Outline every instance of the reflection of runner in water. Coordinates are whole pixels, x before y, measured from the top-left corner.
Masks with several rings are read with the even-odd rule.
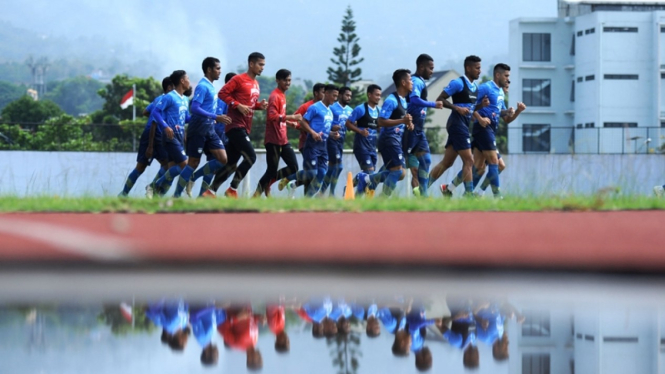
[[[211,307],[207,307],[199,310],[192,310],[190,317],[190,323],[192,332],[197,341],[202,348],[201,359],[201,363],[205,366],[217,365],[219,354],[217,346],[212,343],[212,338],[218,325],[223,323],[226,319],[226,312],[222,309]]]
[[[275,350],[280,353],[284,353],[290,351],[290,341],[285,329],[285,307],[282,305],[268,305],[266,308],[266,316],[268,327],[276,337],[275,344]]]
[[[258,326],[264,321],[264,317],[252,314],[251,306],[241,308],[227,309],[227,317],[226,321],[218,326],[218,331],[223,338],[225,345],[233,349],[245,351],[247,355],[247,368],[251,370],[257,370],[261,369],[263,365],[261,353],[256,347],[258,340],[259,331]]]
[[[406,317],[406,328],[411,338],[411,345],[410,349],[415,353],[416,359],[416,367],[420,370],[429,370],[432,366],[432,357],[429,348],[424,346],[427,329],[427,326],[437,325],[441,325],[441,319],[427,319],[424,308],[422,307],[418,307],[411,310]]]
[[[332,301],[327,297],[320,300],[313,299],[305,303],[299,308],[296,309],[296,313],[304,320],[312,323],[312,334],[314,338],[320,338],[324,336],[322,323],[332,311]]]
[[[440,327],[443,336],[449,343],[452,346],[463,350],[463,363],[465,368],[477,368],[479,365],[479,353],[476,344],[476,324],[471,307],[471,300],[461,297],[449,296],[446,301],[451,313],[450,317],[445,318]],[[447,327],[450,322],[450,328]]]
[[[500,361],[508,359],[509,355],[508,347],[509,343],[507,334],[504,328],[505,321],[515,317],[520,324],[524,321],[524,317],[511,305],[507,303],[501,305],[498,303],[487,303],[487,305],[482,307],[474,313],[475,319],[477,323],[476,334],[477,340],[492,347],[493,356],[495,360]]]
[[[149,305],[146,311],[146,317],[152,321],[157,326],[163,329],[161,340],[175,351],[183,351],[187,343],[190,332],[188,325],[189,314],[188,309],[188,305],[182,300],[163,300]]]

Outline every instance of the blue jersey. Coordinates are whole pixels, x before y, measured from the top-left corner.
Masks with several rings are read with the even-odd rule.
[[[421,309],[410,312],[406,319],[406,323],[408,327],[409,333],[411,335],[412,341],[411,349],[414,353],[420,351],[423,347],[425,338],[422,333],[421,329],[425,329],[429,326],[434,324],[436,322],[432,319],[426,319],[425,311]]]
[[[409,101],[407,111],[412,117],[415,131],[423,131],[428,107],[415,104],[411,99],[415,97],[421,98],[423,100],[427,101],[427,93],[426,84],[422,77],[413,75],[411,79],[413,83],[413,89],[409,95]]]
[[[216,98],[217,103],[217,107],[216,114],[219,115],[226,115],[228,111],[228,106],[225,102],[218,98]],[[214,129],[215,127],[215,131],[220,137],[225,134],[225,127],[226,125],[222,122],[215,122]]]
[[[188,100],[185,96],[181,96],[177,91],[174,90],[162,97],[162,98],[156,106],[155,109],[160,110],[162,117],[166,123],[174,132],[174,139],[170,140],[166,138],[164,139],[169,142],[177,141],[181,143],[183,142],[184,129],[189,113],[188,104]]]
[[[162,98],[165,95],[163,94],[154,99],[154,100],[144,109],[149,112],[149,118],[146,125],[144,130],[146,131],[150,131],[151,125],[154,120],[153,117],[152,112],[158,103]],[[155,136],[156,139],[161,139],[161,127],[158,125],[156,125]]]
[[[504,331],[504,323],[506,318],[500,312],[499,308],[495,303],[488,308],[483,309],[476,313],[476,316],[486,320],[489,322],[487,329],[483,329],[480,325],[477,325],[476,330],[476,339],[490,346],[498,339],[502,338]]]
[[[341,138],[336,141],[343,142],[346,134],[346,128],[345,124],[347,120],[351,114],[353,110],[349,105],[342,107],[339,102],[336,102],[329,107],[333,114],[332,126],[339,125],[340,127],[339,133]]]
[[[317,143],[322,143],[321,147],[325,147],[325,141],[328,139],[333,119],[333,113],[321,100],[309,107],[304,117],[308,122],[313,131],[321,134],[322,141]],[[316,142],[311,138],[311,134],[307,134],[306,144],[312,145],[316,146]]]
[[[366,127],[360,127],[361,123],[359,121],[366,115],[365,104],[359,104],[352,112],[348,119],[350,122],[354,123],[362,129],[366,129],[368,131],[369,135],[365,137],[359,134],[355,134],[354,144],[354,148],[359,147],[373,151],[376,149],[377,137],[378,136],[377,129]],[[369,116],[374,119],[378,119],[381,108],[378,106],[371,108],[368,104]]]
[[[213,307],[209,307],[195,312],[193,310],[190,316],[190,322],[192,330],[192,334],[194,335],[201,347],[205,347],[211,343],[215,331],[218,325],[222,323],[226,320],[226,314],[224,310]]]
[[[376,304],[372,304],[368,309],[367,316],[373,316],[379,320],[383,325],[386,330],[394,334],[396,331],[405,329],[406,323],[406,318],[401,312],[397,313],[386,307],[378,308]]]
[[[399,124],[399,125],[392,127],[381,128],[380,138],[394,138],[401,144],[402,137],[404,132],[405,126],[403,123]],[[398,107],[398,103],[395,95],[391,94],[386,99],[380,112],[380,118],[391,119],[392,114]],[[407,109],[407,104],[406,99],[400,96],[399,98],[402,108]]]
[[[170,334],[173,334],[178,331],[187,327],[188,321],[188,305],[183,300],[167,301],[163,300],[149,306],[146,312],[146,317],[150,319],[156,326],[160,326]]]
[[[319,323],[325,318],[329,316],[333,310],[333,306],[332,302],[329,298],[325,298],[320,301],[310,301],[304,304],[303,304],[302,308],[310,319],[314,322]]]
[[[496,132],[498,125],[501,111],[505,109],[505,98],[503,90],[493,81],[489,81],[479,86],[476,105],[481,102],[486,95],[489,101],[489,105],[478,110],[479,115],[486,118],[489,118],[491,121],[490,125],[487,127]],[[482,126],[474,124],[473,131],[475,133],[482,130]]]
[[[341,301],[334,305],[330,314],[329,318],[335,321],[339,320],[341,317],[345,317],[347,319],[351,318],[352,316],[358,318],[356,319],[362,320],[364,316],[364,308],[361,306],[354,303],[350,304],[343,301]]]
[[[476,336],[474,332],[469,333],[465,340],[464,336],[462,334],[449,330],[443,333],[443,337],[448,341],[450,345],[457,348],[464,349],[469,345],[476,345]]]
[[[217,106],[218,98],[212,83],[204,76],[199,82],[194,91],[194,94],[192,99],[192,103],[197,102],[200,104],[201,109],[209,113],[216,114],[217,112]]]
[[[469,91],[473,92],[477,92],[479,86],[474,82],[470,82],[466,76],[463,76],[458,79],[451,80],[449,84],[443,91],[447,93],[449,97],[465,92],[465,84]],[[466,116],[469,120],[472,116],[476,103],[454,103],[454,105],[464,108],[469,108],[469,114]],[[479,99],[482,100],[482,98]]]

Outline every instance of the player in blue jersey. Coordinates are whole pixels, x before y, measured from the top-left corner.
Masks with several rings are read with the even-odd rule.
[[[171,74],[170,78],[175,87],[169,94],[163,96],[159,103],[155,107],[152,113],[154,120],[163,132],[162,139],[170,162],[175,163],[161,178],[146,187],[146,196],[151,199],[155,191],[161,196],[166,193],[175,179],[186,165],[187,157],[183,146],[184,142],[184,130],[185,124],[189,119],[188,101],[185,93],[191,90],[189,78],[184,70],[176,70]]]
[[[413,84],[413,88],[408,97],[408,107],[407,112],[412,116],[414,127],[413,131],[408,131],[404,133],[403,142],[404,154],[407,159],[407,165],[412,171],[416,171],[416,178],[413,185],[419,187],[419,195],[425,197],[428,195],[428,186],[429,170],[431,163],[431,158],[429,146],[424,129],[427,110],[430,108],[443,109],[443,102],[440,98],[435,102],[427,101],[428,95],[428,91],[426,85],[426,81],[430,79],[434,70],[434,62],[432,57],[426,54],[420,54],[416,61],[416,69],[415,74],[411,77]]]
[[[665,185],[657,185],[656,187],[655,185],[653,189],[655,196],[660,197],[662,197],[665,193]]]
[[[504,327],[505,321],[514,318],[520,323],[524,322],[524,316],[518,312],[516,308],[508,303],[500,304],[496,302],[490,302],[474,311],[474,318],[476,321],[476,339],[481,342],[492,347],[493,356],[495,360],[500,361],[508,359],[509,355],[508,347],[509,343],[508,337]]]
[[[228,105],[223,101],[217,97],[216,99],[217,105],[217,109],[216,114],[223,117],[221,122],[215,122],[214,126],[214,130],[226,148],[228,141],[228,139],[225,133],[225,125],[231,122],[231,118],[227,115],[228,109]],[[198,197],[204,196],[215,197],[215,193],[210,189],[210,185],[214,177],[214,174],[207,174],[202,177],[202,183]],[[191,191],[194,185],[194,180],[190,180],[185,191],[188,196],[192,197]],[[210,151],[204,150],[207,161],[211,161],[214,159],[214,155]],[[235,73],[231,72],[226,74],[225,79],[225,83],[226,83],[237,74]]]
[[[371,304],[367,310],[367,323],[366,332],[369,337],[375,337],[380,335],[380,328],[379,321],[383,326],[390,334],[394,334],[400,330],[404,330],[406,325],[406,320],[404,311],[400,308],[396,307],[383,307],[379,308],[377,304]]]
[[[172,350],[177,351],[181,351],[185,348],[189,335],[191,331],[188,326],[189,314],[189,307],[183,299],[176,300],[162,300],[158,302],[150,304],[145,312],[146,317],[150,320],[157,326],[163,328],[162,341],[167,343]]]
[[[361,170],[369,175],[376,170],[377,154],[376,150],[377,144],[377,135],[379,113],[380,109],[379,105],[382,90],[380,86],[373,84],[367,87],[367,102],[359,105],[355,108],[346,122],[346,127],[350,130],[354,132],[353,152],[355,157],[359,164]]]
[[[486,161],[488,170],[486,178],[490,181],[489,182],[495,197],[500,197],[499,166],[495,135],[498,127],[500,117],[504,117],[507,122],[512,122],[526,107],[521,101],[517,105],[517,111],[513,108],[506,109],[504,93],[503,89],[509,84],[510,68],[507,64],[500,63],[495,66],[493,74],[493,80],[485,83],[478,88],[478,97],[487,97],[489,101],[489,105],[480,109],[474,113],[475,122],[473,127],[474,149],[474,165],[480,175],[485,166]],[[476,174],[477,179],[481,178]]]
[[[356,188],[356,194],[373,193],[379,183],[384,183],[383,193],[387,196],[391,195],[398,181],[404,178],[404,169],[405,165],[402,147],[402,137],[405,130],[409,131],[413,130],[412,116],[407,113],[406,96],[411,92],[413,84],[409,69],[397,69],[392,77],[397,91],[386,98],[379,116],[378,125],[381,129],[378,141],[378,149],[381,154],[384,164],[382,171],[370,175],[361,171],[357,176],[358,184]]]
[[[182,169],[173,197],[180,197],[190,180],[194,181],[200,177],[212,174],[221,169],[227,162],[226,152],[222,141],[215,131],[214,126],[216,122],[221,122],[225,120],[224,115],[217,115],[217,99],[213,82],[221,76],[221,68],[219,60],[213,57],[206,57],[201,64],[204,75],[196,87],[192,101],[191,109],[192,117],[187,129],[186,153],[188,158],[187,165]],[[206,163],[202,168],[195,172],[204,151],[215,157]]]
[[[217,364],[219,353],[216,345],[212,343],[212,338],[219,325],[226,321],[226,313],[223,309],[212,306],[190,311],[190,321],[192,333],[201,347],[202,347],[201,362],[204,366],[211,366]]]
[[[476,343],[476,323],[473,312],[471,300],[467,298],[448,295],[445,299],[452,316],[444,318],[439,328],[445,338],[451,346],[463,350],[463,363],[465,368],[473,369],[479,367],[479,352]],[[447,327],[450,323],[450,328]]]
[[[452,166],[457,157],[461,157],[463,164],[462,176],[467,194],[473,194],[473,157],[469,127],[473,113],[483,105],[487,105],[488,101],[481,97],[480,105],[476,105],[478,97],[478,88],[475,82],[481,75],[481,59],[473,55],[467,57],[464,62],[465,75],[450,82],[438,98],[443,101],[444,107],[451,110],[447,125],[448,138],[443,159],[431,170],[429,177],[429,184],[434,183],[446,170]],[[452,104],[447,100],[452,97]]]
[[[154,158],[160,163],[161,167],[154,180],[158,179],[164,174],[168,167],[168,160],[161,141],[161,132],[157,126],[153,125],[153,118],[151,115],[152,110],[163,96],[174,89],[169,77],[165,77],[162,82],[163,94],[154,99],[154,101],[145,108],[143,115],[149,117],[148,121],[140,138],[140,143],[137,156],[137,162],[136,166],[128,176],[125,185],[118,197],[126,197],[140,176],[151,163]]]
[[[427,319],[423,306],[412,309],[406,316],[406,329],[409,333],[411,337],[411,345],[410,350],[415,353],[416,359],[415,357],[416,367],[421,371],[429,370],[432,366],[432,356],[429,348],[424,346],[426,334],[427,326],[441,326],[442,322],[441,319]]]
[[[323,100],[317,102],[309,107],[301,122],[302,126],[308,134],[302,151],[303,155],[303,169],[281,180],[279,186],[283,189],[290,181],[297,180],[303,184],[310,183],[306,190],[306,196],[313,197],[319,190],[327,171],[328,155],[326,144],[327,137],[340,138],[339,131],[331,131],[333,116],[332,112],[329,107],[337,100],[339,90],[335,85],[326,84]]]
[[[352,90],[348,87],[341,87],[339,90],[338,101],[332,104],[330,108],[333,114],[333,119],[331,131],[338,131],[339,135],[339,139],[328,138],[327,142],[328,158],[329,166],[319,193],[324,194],[330,185],[330,197],[334,196],[337,183],[343,168],[343,151],[346,133],[346,123],[353,110],[349,105],[352,98]]]

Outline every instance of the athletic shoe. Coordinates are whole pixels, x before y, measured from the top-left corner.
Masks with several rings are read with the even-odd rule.
[[[191,199],[192,195],[192,191],[194,184],[194,182],[193,181],[189,181],[187,184],[185,191],[188,197],[189,196]]]
[[[238,199],[238,195],[237,190],[233,190],[230,186],[225,192],[225,195],[227,198]]]
[[[281,191],[289,184],[289,180],[286,178],[282,178],[279,183],[278,186],[278,190]]]
[[[118,195],[119,198],[124,198],[128,197],[128,194],[125,194],[124,191],[122,193],[121,191]]]
[[[288,193],[288,197],[292,199],[293,199],[296,197],[294,196],[296,188],[295,181],[288,181],[287,185],[286,183],[286,188]]]
[[[444,197],[449,198],[451,198],[453,195],[452,191],[449,190],[447,184],[444,184],[440,185],[440,190]]]
[[[663,186],[659,185],[658,186],[654,186],[653,190],[655,195],[658,197],[662,197],[665,193],[665,190]]]
[[[356,177],[358,181],[358,182],[356,186],[356,192],[355,190],[356,195],[361,195],[365,193],[367,188],[367,184],[366,179],[367,174],[363,172],[359,172]]]
[[[208,198],[216,198],[216,195],[214,191],[210,189],[208,189],[202,193],[201,196],[201,197]]]
[[[366,191],[366,197],[372,199],[374,198],[375,194],[375,190],[367,188]]]
[[[147,199],[153,199],[154,194],[154,190],[152,184],[150,184],[146,186],[145,190],[146,190],[145,194]]]
[[[271,179],[269,183],[264,192],[266,197],[270,197],[271,191],[271,187],[276,181],[276,179]]]
[[[417,197],[420,197],[421,196],[421,192],[419,187],[414,187],[413,190],[413,195]]]

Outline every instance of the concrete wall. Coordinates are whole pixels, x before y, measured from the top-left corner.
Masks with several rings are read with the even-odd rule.
[[[501,175],[501,187],[504,194],[558,195],[594,193],[600,189],[612,186],[621,188],[621,192],[626,194],[651,195],[653,185],[665,183],[665,155],[539,155],[504,155],[508,167]],[[114,196],[120,192],[126,177],[135,165],[135,154],[129,153],[0,151],[0,195],[34,196],[39,195],[80,196]],[[241,185],[241,192],[252,193],[259,179],[265,170],[265,154],[259,153],[257,162],[249,173],[249,182]],[[350,152],[344,155],[344,167],[337,191],[337,196],[341,196],[347,172],[357,173],[359,169],[356,160]],[[130,196],[143,196],[145,186],[157,172],[159,166],[154,162],[139,179]],[[440,178],[430,191],[433,196],[439,198],[438,184],[449,183],[462,166],[459,158],[453,167]],[[407,182],[403,181],[398,184],[397,195],[408,196]],[[433,165],[441,160],[442,155],[432,155]],[[274,196],[286,196],[277,192],[275,185]],[[295,196],[302,196],[301,188]],[[200,181],[195,187],[198,191]],[[222,187],[227,188],[228,182]]]

